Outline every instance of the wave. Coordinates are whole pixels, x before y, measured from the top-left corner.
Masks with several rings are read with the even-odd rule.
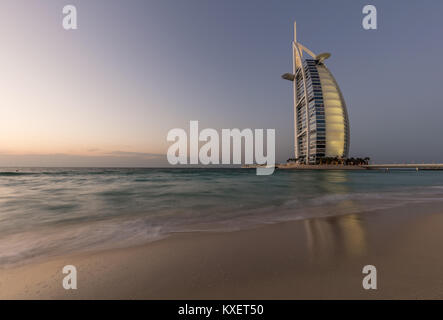
[[[0,180],[0,265],[19,263],[32,259],[72,252],[131,246],[161,239],[177,232],[206,231],[226,232],[251,228],[260,225],[286,221],[373,211],[420,203],[443,201],[443,175],[426,172],[411,175],[408,171],[388,175],[375,172],[278,172],[270,177],[257,177],[254,170],[224,169],[156,169],[86,168],[82,169],[66,168],[46,168],[42,169],[22,168],[16,173],[14,168],[1,168],[0,176],[7,177]],[[19,178],[30,174],[33,178]]]
[[[265,224],[272,224],[281,222],[375,211],[405,206],[416,203],[429,201],[427,197],[416,197],[407,199],[406,194],[393,193],[389,194],[377,193],[372,194],[354,193],[347,194],[319,196],[307,201],[302,201],[294,199],[288,200],[281,204],[257,208],[246,208],[225,212],[212,208],[210,214],[203,215],[194,215],[190,212],[165,212],[155,215],[151,215],[110,217],[99,220],[80,220],[73,222],[41,227],[10,234],[3,234],[0,238],[0,266],[6,266],[18,264],[44,257],[68,254],[74,252],[84,252],[115,248],[123,248],[146,243],[163,239],[176,233],[193,232],[229,232],[253,228]],[[431,200],[443,200],[442,198],[431,198]]]
[[[34,175],[38,174],[40,173],[23,172],[0,172],[0,176],[17,176]]]

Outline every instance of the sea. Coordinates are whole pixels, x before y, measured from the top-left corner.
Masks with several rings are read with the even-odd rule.
[[[255,169],[228,168],[224,169],[193,168],[0,168],[0,267],[29,261],[33,259],[85,251],[127,247],[165,238],[175,233],[192,232],[230,232],[285,221],[366,212],[421,203],[433,202],[443,208],[443,171],[389,170],[334,171],[306,170],[277,170],[271,176],[257,176]]]

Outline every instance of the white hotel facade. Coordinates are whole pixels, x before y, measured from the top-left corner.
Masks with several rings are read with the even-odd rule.
[[[294,105],[295,157],[299,162],[314,164],[319,162],[321,158],[330,157],[347,158],[349,153],[350,135],[349,121],[345,101],[336,80],[326,66],[324,61],[331,56],[328,52],[316,55],[296,40],[296,26],[294,22],[294,39],[292,43],[293,65],[293,73],[285,73],[282,77],[293,82]],[[307,54],[311,58],[305,58],[303,54]]]

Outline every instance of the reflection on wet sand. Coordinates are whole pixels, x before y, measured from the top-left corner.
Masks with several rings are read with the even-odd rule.
[[[306,233],[306,240],[308,252],[313,261],[319,261],[330,258],[333,255],[353,257],[365,254],[367,249],[364,221],[361,215],[346,213],[353,212],[360,212],[359,204],[353,200],[345,199],[327,208],[328,213],[334,213],[334,216],[323,219],[308,219],[304,221],[304,226]],[[349,191],[345,184],[348,180],[348,172],[342,171],[329,171],[316,177],[318,187],[323,192],[334,194],[347,194]]]

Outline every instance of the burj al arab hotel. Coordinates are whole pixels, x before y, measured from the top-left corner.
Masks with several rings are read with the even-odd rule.
[[[324,61],[330,57],[330,53],[322,53],[317,55],[297,41],[296,34],[296,25],[294,22],[294,41],[292,42],[293,72],[283,74],[282,78],[293,82],[294,106],[295,157],[300,163],[313,164],[318,163],[320,158],[329,157],[348,158],[350,139],[350,129],[348,116],[344,98],[336,81],[326,66]],[[311,58],[303,58],[305,53]]]

